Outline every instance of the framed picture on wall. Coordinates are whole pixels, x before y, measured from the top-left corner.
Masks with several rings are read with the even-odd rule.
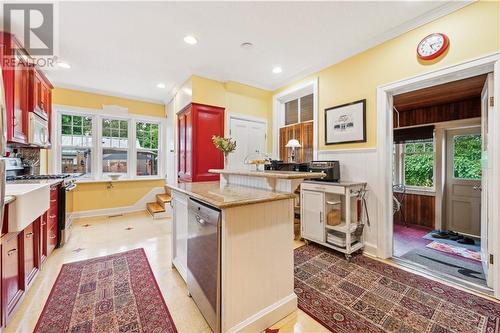
[[[325,109],[325,145],[347,143],[366,142],[366,99]]]

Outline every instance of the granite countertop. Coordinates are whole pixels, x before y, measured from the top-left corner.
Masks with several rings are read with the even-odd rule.
[[[61,183],[65,180],[61,179],[28,179],[26,180],[12,180],[5,182],[8,184],[38,184],[42,185],[47,184],[51,186]]]
[[[221,186],[219,181],[213,181],[211,182],[179,183],[175,185],[167,185],[167,187],[174,191],[178,191],[196,199],[203,201],[217,208],[221,209],[245,205],[285,199],[296,198],[293,193],[276,192],[255,188],[228,184],[222,187]]]
[[[321,178],[327,175],[322,172],[308,172],[286,171],[274,171],[270,170],[260,171],[238,170],[224,169],[210,169],[209,172],[212,173],[232,175],[239,175],[256,177],[260,177],[280,179],[310,179]]]
[[[5,196],[5,203],[4,203],[5,205],[9,204],[17,199],[16,198],[16,197],[12,195],[9,195]]]

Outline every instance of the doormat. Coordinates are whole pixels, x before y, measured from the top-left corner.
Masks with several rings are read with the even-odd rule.
[[[442,252],[459,256],[481,262],[481,252],[475,251],[461,247],[434,241],[426,245],[426,247]]]

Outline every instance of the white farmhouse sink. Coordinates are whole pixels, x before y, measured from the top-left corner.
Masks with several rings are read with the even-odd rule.
[[[17,232],[21,231],[49,209],[50,203],[50,188],[49,184],[6,184],[6,195],[12,195],[16,197],[16,200],[12,202],[9,206],[8,231],[11,232]]]

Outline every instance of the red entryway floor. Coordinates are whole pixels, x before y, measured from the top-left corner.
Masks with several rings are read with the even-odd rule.
[[[406,226],[398,224],[394,224],[394,256],[399,257],[414,249],[419,248],[425,248],[427,244],[431,243],[432,241],[422,238],[427,234],[433,230],[431,229],[414,225],[410,225]]]

